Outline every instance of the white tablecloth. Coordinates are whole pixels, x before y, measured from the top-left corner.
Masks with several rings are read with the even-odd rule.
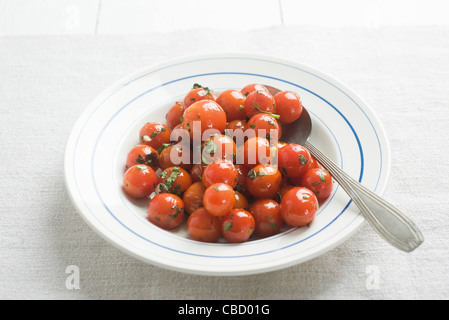
[[[8,299],[367,299],[449,299],[449,152],[447,140],[449,136],[449,28],[396,27],[375,29],[277,27],[249,32],[243,34],[203,30],[133,36],[0,37],[0,168],[0,298]],[[388,134],[392,150],[392,173],[385,197],[407,213],[421,229],[425,238],[424,244],[411,254],[404,253],[388,245],[367,225],[340,246],[308,262],[271,273],[233,277],[209,277],[179,273],[148,265],[125,254],[110,245],[89,228],[74,209],[65,190],[63,172],[63,158],[65,143],[72,126],[82,111],[95,96],[114,81],[144,66],[180,56],[224,51],[265,53],[295,60],[334,75],[359,93],[376,111]],[[79,288],[70,290],[70,277],[72,264],[78,268],[80,277]]]

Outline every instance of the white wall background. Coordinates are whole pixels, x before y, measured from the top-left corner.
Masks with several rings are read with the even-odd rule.
[[[449,1],[445,0],[319,0],[310,1],[298,0],[135,0],[0,0],[0,36],[29,35],[103,34],[136,34],[156,32],[169,32],[177,30],[211,28],[243,31],[282,25],[308,25],[341,27],[354,26],[376,29],[383,26],[400,25],[424,26],[429,25],[449,25]]]

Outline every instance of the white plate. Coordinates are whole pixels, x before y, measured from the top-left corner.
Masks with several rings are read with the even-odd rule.
[[[268,238],[250,241],[240,244],[218,243],[202,243],[189,239],[184,226],[172,232],[163,230],[146,221],[146,202],[128,200],[121,189],[125,161],[128,151],[138,143],[138,130],[147,121],[164,121],[166,112],[175,100],[181,100],[194,83],[202,84],[218,92],[230,88],[240,89],[251,83],[260,83],[287,90],[296,91],[311,114],[313,122],[313,130],[310,141],[325,152],[346,171],[370,189],[381,195],[386,186],[389,174],[390,162],[389,146],[383,129],[371,108],[351,90],[340,82],[321,72],[295,62],[268,56],[240,54],[194,56],[166,62],[156,66],[149,67],[123,79],[107,89],[87,107],[73,128],[67,143],[65,157],[65,175],[67,188],[73,202],[86,222],[103,237],[130,255],[157,266],[188,273],[207,275],[238,275],[260,273],[279,269],[306,261],[331,249],[350,237],[363,224],[364,219],[341,188],[336,184],[329,200],[323,204],[310,227],[288,229],[277,235]]]

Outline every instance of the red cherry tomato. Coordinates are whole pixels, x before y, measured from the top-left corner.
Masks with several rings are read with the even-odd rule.
[[[179,195],[183,193],[189,187],[192,185],[192,180],[189,173],[184,169],[180,167],[170,167],[161,172],[159,176],[159,184],[157,185],[156,192],[159,193],[167,192],[172,193]]]
[[[254,137],[249,139],[244,143],[243,148],[243,162],[247,167],[252,168],[259,164],[268,164],[273,163],[273,159],[274,155],[269,142],[266,138],[262,137]],[[237,158],[237,161],[241,159]],[[236,163],[242,164],[238,162]]]
[[[235,167],[233,163],[225,160],[219,160],[208,165],[203,169],[202,179],[203,185],[207,188],[216,183],[225,183],[234,188],[237,186],[238,178],[238,171]]]
[[[301,116],[303,108],[299,96],[295,93],[287,91],[278,92],[274,97],[276,105],[276,112],[279,116],[279,121],[286,124],[291,123],[296,120]]]
[[[303,187],[295,187],[287,192],[282,199],[281,204],[281,214],[284,221],[289,225],[294,227],[298,227],[305,226],[312,222],[318,209],[318,201],[314,193],[308,189]]]
[[[246,180],[248,173],[250,169],[246,166],[242,164],[236,164],[235,167],[236,168],[238,173],[237,176],[237,185],[235,186],[235,190],[242,193],[247,198],[251,196],[246,187]]]
[[[281,187],[277,194],[277,198],[278,202],[281,202],[282,199],[285,194],[290,190],[296,187],[295,185],[290,185],[288,184]]]
[[[225,215],[222,219],[222,234],[224,238],[228,241],[232,243],[239,243],[247,241],[251,236],[254,232],[255,228],[255,221],[252,215],[247,210],[241,209],[233,209]]]
[[[184,98],[184,105],[186,108],[198,101],[207,100],[211,100],[215,101],[216,97],[213,93],[213,91],[206,87],[203,87],[195,83],[193,87]]]
[[[127,156],[126,167],[129,168],[135,165],[142,164],[150,166],[155,171],[159,165],[158,162],[159,156],[156,150],[150,146],[144,145],[137,145],[130,150]]]
[[[316,196],[319,202],[324,202],[330,195],[332,191],[333,184],[332,182],[332,178],[329,172],[323,169],[316,168],[312,169],[309,169],[301,178],[299,185],[307,188],[311,190]]]
[[[206,165],[214,161],[224,159],[233,162],[236,155],[236,145],[233,139],[225,135],[215,135],[203,143],[202,154],[202,162]]]
[[[271,137],[275,138],[276,141],[280,139],[282,134],[282,129],[280,125],[272,115],[263,113],[259,113],[250,118],[247,124],[247,129],[251,129],[255,131],[255,136],[261,136],[270,140]]]
[[[167,126],[168,126],[170,130],[173,130],[177,125],[181,124],[182,120],[182,118],[185,108],[186,108],[181,102],[177,101],[169,110],[166,115]]]
[[[204,193],[206,189],[201,182],[195,182],[187,188],[183,195],[183,199],[185,208],[184,207],[186,214],[190,214],[200,207],[203,207],[203,199]]]
[[[249,202],[247,199],[241,192],[235,191],[235,199],[236,199],[235,203],[233,207],[234,209],[239,208],[247,210],[249,206]]]
[[[245,102],[244,111],[248,118],[262,112],[265,113],[274,113],[276,107],[274,97],[266,91],[252,91],[246,98]]]
[[[302,176],[309,168],[311,161],[311,156],[308,150],[302,146],[297,144],[290,144],[280,149],[278,153],[278,162],[279,168],[282,173],[290,178],[296,178]]]
[[[182,143],[178,143],[176,144],[168,144],[162,148],[160,148],[159,161],[159,166],[164,169],[176,166],[180,167],[186,170],[190,170],[193,166],[192,161],[192,155],[190,151],[190,146]]]
[[[241,120],[245,119],[246,115],[243,110],[246,97],[239,91],[230,89],[224,91],[217,97],[216,102],[222,107],[226,114],[228,121]]]
[[[235,202],[235,193],[233,189],[228,185],[224,183],[216,183],[206,189],[203,198],[203,204],[209,213],[215,216],[222,216],[229,212],[234,206]]]
[[[266,237],[271,236],[278,233],[281,229],[283,224],[283,220],[280,211],[280,205],[276,201],[269,199],[259,199],[252,204],[249,211],[253,215],[255,222],[255,234],[261,237]]]
[[[214,129],[218,133],[224,133],[227,124],[226,115],[223,109],[215,101],[209,100],[202,100],[192,104],[184,111],[182,124],[182,128],[188,132],[189,132],[191,139],[202,140],[203,134],[207,129]]]
[[[260,164],[249,171],[246,180],[246,187],[250,194],[256,198],[274,198],[277,194],[280,189],[282,181],[282,176],[276,167],[270,165]]]
[[[194,164],[191,170],[190,169],[190,174],[193,182],[200,182],[202,181],[203,165],[204,164]]]
[[[157,150],[164,144],[170,144],[170,137],[171,133],[169,129],[165,124],[158,122],[147,122],[141,129],[139,133],[139,138],[141,143],[152,147]]]
[[[241,92],[246,96],[248,96],[251,92],[256,91],[264,91],[268,93],[269,93],[269,90],[264,86],[260,84],[248,84],[250,85],[246,85],[243,89],[242,87]]]
[[[139,164],[131,167],[125,172],[123,180],[123,186],[124,190],[130,197],[137,198],[144,198],[150,196],[153,192],[157,184],[158,179],[156,174],[152,168],[148,166]]]
[[[150,202],[147,208],[148,220],[152,223],[163,229],[168,230],[173,229],[177,227],[182,223],[184,216],[184,205],[182,200],[177,196],[173,194],[168,193],[164,193],[155,196]]]
[[[198,241],[207,242],[216,242],[221,236],[221,218],[212,215],[203,207],[202,207],[195,210],[189,217],[187,221],[187,228],[188,232],[193,239]]]

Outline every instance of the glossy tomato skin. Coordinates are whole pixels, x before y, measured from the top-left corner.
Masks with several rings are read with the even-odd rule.
[[[233,139],[228,136],[224,135],[214,135],[207,140],[203,143],[202,152],[202,162],[206,165],[211,163],[211,162],[223,159],[233,162],[236,155],[236,145]]]
[[[270,165],[260,164],[255,167],[249,171],[246,180],[246,187],[252,196],[258,199],[263,198],[267,198],[271,199],[275,197],[280,189],[282,181],[282,176],[277,168]]]
[[[159,156],[159,166],[164,169],[176,166],[180,167],[186,170],[190,170],[193,166],[192,161],[192,155],[190,151],[190,146],[186,145],[182,143],[170,144],[161,150]],[[184,153],[188,153],[186,157]],[[178,161],[180,163],[174,163]]]
[[[234,188],[237,186],[238,178],[238,171],[235,167],[233,163],[225,160],[219,160],[207,165],[203,170],[202,179],[203,185],[207,188],[216,183],[225,183]]]
[[[192,185],[192,180],[189,173],[184,169],[180,167],[174,166],[176,167],[170,167],[163,170],[159,176],[159,181],[158,185],[156,189],[157,193],[161,193],[165,192],[174,193],[178,195],[182,194],[186,189]]]
[[[195,182],[187,188],[183,195],[184,209],[187,214],[190,214],[200,207],[203,207],[203,199],[204,193],[206,189],[201,182]]]
[[[202,140],[204,132],[209,129],[214,129],[218,133],[224,133],[227,124],[226,115],[223,109],[215,101],[209,100],[202,100],[192,104],[184,111],[182,124],[182,128],[190,134],[190,138],[193,139]]]
[[[255,136],[261,136],[268,139],[273,138],[277,141],[281,138],[282,132],[282,128],[277,121],[272,115],[264,113],[258,113],[249,119],[247,124],[247,128],[255,131]]]
[[[249,84],[240,90],[243,95],[244,93],[244,96],[248,96],[251,92],[256,91],[264,91],[268,93],[269,93],[269,90],[264,86],[260,84],[258,84],[252,83],[254,84]]]
[[[158,179],[156,174],[152,168],[148,166],[139,164],[131,167],[125,172],[123,179],[123,189],[130,197],[135,198],[144,198],[150,196],[153,192],[157,184]]]
[[[246,210],[242,209],[233,209],[225,215],[222,219],[222,227],[221,231],[223,236],[228,242],[235,243],[239,243],[247,241],[251,236],[254,232],[255,228],[255,222],[254,218],[251,213]]]
[[[241,208],[242,209],[248,210],[249,205],[249,201],[247,199],[241,192],[235,191],[235,199],[236,199],[233,209]]]
[[[190,171],[190,173],[192,180],[192,182],[202,182],[202,178],[203,168],[204,170],[203,164],[199,163],[196,164],[195,163]]]
[[[231,89],[223,91],[217,98],[216,102],[222,107],[226,114],[228,121],[241,120],[245,119],[246,115],[244,111],[244,105],[246,97],[240,91]]]
[[[203,199],[203,204],[209,213],[215,216],[222,216],[229,212],[234,206],[235,202],[235,193],[233,189],[228,185],[224,183],[216,183],[207,188],[204,194]]]
[[[160,122],[148,122],[139,130],[139,139],[141,143],[152,147],[157,150],[164,144],[170,144],[170,137],[171,133],[169,128],[164,124]]]
[[[168,126],[170,130],[173,130],[177,125],[181,124],[184,111],[186,107],[184,106],[182,102],[177,101],[169,110],[166,115],[167,126]]]
[[[308,150],[302,146],[297,144],[290,144],[280,149],[278,153],[278,162],[279,168],[283,174],[290,178],[296,178],[302,176],[309,168],[311,161],[311,156]]]
[[[248,168],[252,168],[259,164],[268,164],[273,163],[273,154],[272,149],[270,143],[266,138],[262,137],[254,137],[247,140],[244,144],[241,152],[243,152],[243,164],[247,166]]]
[[[188,92],[183,101],[183,103],[186,108],[198,101],[206,100],[210,100],[214,101],[216,100],[216,96],[214,95],[213,91],[206,87],[202,87],[196,84],[195,84],[193,88]]]
[[[244,111],[247,117],[252,117],[258,113],[275,113],[275,107],[276,109],[275,101],[273,96],[267,92],[263,91],[252,91],[246,98],[245,102]]]
[[[295,185],[287,184],[283,186],[282,186],[278,192],[277,194],[277,198],[276,198],[279,203],[280,203],[284,195],[290,190],[298,186]]]
[[[300,185],[309,189],[315,194],[319,202],[323,202],[330,196],[333,187],[332,178],[329,172],[326,170],[318,168],[310,169],[301,177]]]
[[[255,222],[255,234],[261,237],[267,237],[279,233],[283,225],[283,221],[282,216],[280,212],[280,205],[275,201],[271,199],[259,199],[254,202],[251,206],[249,211],[253,215]]]
[[[149,166],[154,170],[158,169],[159,163],[159,155],[155,149],[149,146],[145,145],[136,145],[128,152],[126,163],[126,167],[129,168],[135,165],[142,164]]]
[[[241,192],[247,199],[251,196],[249,192],[246,187],[246,180],[248,173],[250,169],[246,166],[242,164],[236,164],[235,167],[236,168],[238,172],[237,177],[237,184],[235,188],[236,191]]]
[[[205,242],[216,242],[221,236],[221,218],[211,215],[204,207],[200,207],[191,214],[187,220],[187,229],[190,236],[195,240]]]
[[[302,187],[295,187],[287,192],[282,199],[281,204],[281,214],[284,222],[293,227],[298,227],[305,226],[312,222],[318,209],[319,204],[318,200],[313,192],[306,188]]]
[[[148,220],[152,223],[163,229],[168,230],[173,229],[177,227],[183,222],[184,216],[184,205],[182,199],[176,195],[168,193],[161,193],[163,194],[156,195],[150,202],[147,208],[147,212]]]
[[[301,116],[303,108],[299,97],[296,93],[287,91],[278,92],[274,97],[276,105],[276,112],[279,116],[279,121],[286,124],[291,123],[298,119]]]

